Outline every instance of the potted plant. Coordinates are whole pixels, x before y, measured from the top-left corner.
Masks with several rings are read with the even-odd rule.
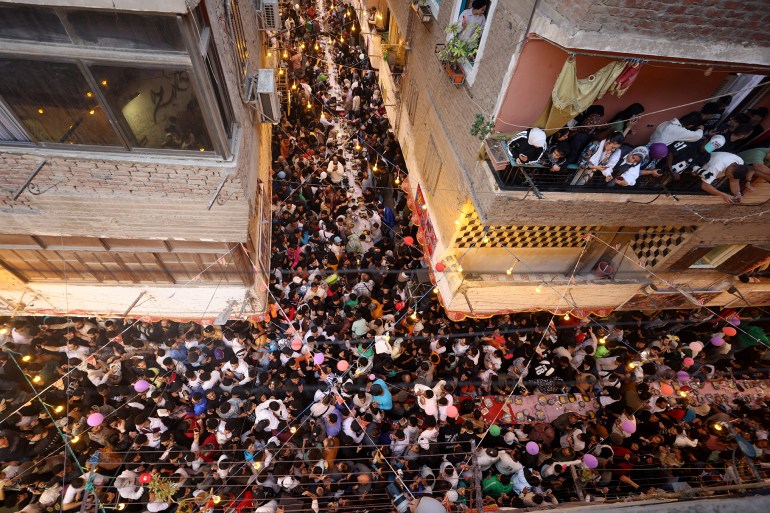
[[[469,62],[475,55],[477,51],[482,28],[478,26],[471,36],[464,38],[460,36],[462,30],[458,22],[448,25],[445,31],[449,37],[448,41],[437,51],[439,60],[443,63],[447,72],[455,85],[460,85],[464,83],[465,79],[464,71],[460,65],[464,62]]]

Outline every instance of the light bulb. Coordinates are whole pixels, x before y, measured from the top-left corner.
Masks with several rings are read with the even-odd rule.
[[[70,443],[76,443],[80,440],[79,436],[75,435],[77,436],[72,437],[70,441]]]
[[[399,177],[397,175],[394,181],[395,184],[398,185],[402,182],[401,181]]]
[[[106,80],[102,80],[101,83],[102,86],[106,86],[108,85],[108,81]]]
[[[355,148],[356,151],[360,151],[361,149],[361,147],[359,143],[357,141]]]
[[[320,119],[325,119],[325,115],[324,112],[321,112]]]
[[[119,503],[116,505],[116,509],[120,511],[121,511],[125,509],[126,505],[125,503]]]
[[[292,90],[296,90],[297,89],[297,85],[295,81],[292,85]]]
[[[433,293],[437,294],[439,291],[438,287],[434,287],[433,289]]]
[[[314,48],[316,51],[319,50],[319,45],[316,43],[315,42]]]
[[[311,109],[312,108],[312,104],[309,102],[308,102],[306,107],[307,109]]]
[[[717,423],[713,425],[713,428],[717,431],[721,431],[723,428],[721,424]]]
[[[351,32],[355,32],[356,28],[354,24],[351,28]]]
[[[461,222],[459,219],[455,221],[455,223],[458,227],[461,223]]]
[[[272,57],[272,52],[270,51],[267,52],[267,57]]]
[[[32,381],[35,383],[40,383],[42,381],[42,377],[38,375],[37,375],[33,377]]]
[[[604,345],[606,342],[606,337],[601,337],[598,341],[599,344]]]
[[[285,49],[283,53],[283,58],[288,58],[288,53]]]
[[[60,413],[64,410],[64,406],[59,405],[54,409],[55,413]]]
[[[485,236],[484,236],[482,240],[483,240],[484,243],[488,243],[489,241],[489,237]]]
[[[636,368],[636,364],[634,362],[630,362],[628,365],[628,367],[631,371],[632,370]]]
[[[253,466],[255,470],[259,470],[261,467],[261,463],[259,462],[255,462],[253,465]]]
[[[565,315],[563,317],[564,320],[567,321],[571,318],[570,317],[569,313],[565,313]]]
[[[424,204],[421,206],[422,210],[427,210],[428,206],[427,208],[427,204]]]
[[[679,394],[682,397],[687,397],[687,392],[685,391],[680,391]]]
[[[281,68],[279,70],[279,75],[283,76],[282,75],[284,74],[284,70],[285,69]]]
[[[412,320],[416,320],[417,318],[417,313],[415,312],[413,313],[412,313],[410,317],[411,317]]]
[[[535,289],[536,294],[537,293],[541,293],[542,292],[542,288],[541,286],[537,286]]]
[[[30,355],[26,355],[22,357],[22,361],[25,362],[29,362],[31,360],[31,356]]]
[[[297,432],[297,428],[293,426],[290,428],[290,432],[293,434]]]
[[[509,275],[513,274],[512,273],[513,267],[506,269],[506,274]]]
[[[204,152],[205,150],[205,148],[204,147],[200,147],[199,150],[200,152]]]
[[[344,42],[344,37],[342,36],[340,36],[340,42]]]
[[[89,111],[90,116],[91,115],[94,115],[95,113],[95,109],[93,109]]]
[[[215,504],[219,504],[220,500],[221,502],[221,497],[217,495],[213,495],[212,498],[213,503]]]
[[[461,265],[459,265],[458,268],[458,272],[463,272],[463,269]]]
[[[375,163],[375,165],[373,167],[373,171],[377,171],[378,169],[377,163]]]
[[[44,115],[44,109],[40,108],[38,109],[38,113],[42,115],[43,113]]]
[[[301,43],[300,47],[304,50],[306,47],[305,43],[303,43],[305,42]]]

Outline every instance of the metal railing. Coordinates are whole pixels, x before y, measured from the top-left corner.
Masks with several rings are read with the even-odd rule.
[[[615,185],[614,181],[607,183],[604,176],[599,172],[587,173],[582,171],[575,165],[570,165],[556,173],[539,164],[528,164],[526,165],[511,165],[500,171],[496,171],[490,166],[494,174],[499,187],[503,190],[516,190],[531,189],[534,185],[539,191],[566,192],[613,193],[632,194],[654,194],[670,192],[679,194],[700,195],[708,194],[700,188],[701,179],[697,176],[686,173],[676,178],[669,174],[659,177],[649,175],[640,177],[634,186],[623,187]]]

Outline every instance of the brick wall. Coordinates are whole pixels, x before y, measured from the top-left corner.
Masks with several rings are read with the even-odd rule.
[[[237,71],[232,38],[226,25],[226,15],[223,2],[205,2],[212,25],[212,36],[219,53],[235,116],[240,129],[240,138],[233,162],[220,162],[203,159],[155,159],[151,157],[115,154],[109,157],[87,152],[67,154],[38,150],[25,153],[21,150],[0,152],[0,228],[3,233],[130,238],[174,238],[225,241],[246,241],[248,234],[249,215],[255,211],[257,182],[260,172],[264,182],[269,173],[269,130],[261,131],[255,121],[254,111],[241,100],[242,75]],[[242,19],[249,49],[249,70],[253,71],[260,67],[260,38],[252,2],[240,2]],[[11,197],[43,157],[47,162],[33,182],[43,192],[39,197],[26,190],[16,201]],[[215,204],[209,212],[207,208],[225,174],[230,176],[220,194],[225,204]],[[266,137],[267,145],[260,141]]]
[[[681,0],[676,2],[652,0],[541,0],[542,9],[549,14],[557,13],[553,18],[569,20],[579,30],[606,33],[632,33],[655,38],[666,37],[680,39],[751,46],[766,47],[770,44],[770,33],[766,30],[770,20],[770,4],[762,0],[733,1],[729,0]]]

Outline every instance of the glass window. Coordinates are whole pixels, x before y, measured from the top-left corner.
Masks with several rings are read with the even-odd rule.
[[[731,257],[744,247],[743,245],[731,245],[718,245],[690,266],[690,268],[715,268]]]
[[[27,6],[5,5],[0,5],[0,38],[29,41],[63,43],[69,43],[70,40],[64,28],[55,12],[49,8]]]
[[[90,69],[116,116],[122,119],[124,128],[130,132],[136,146],[146,148],[180,149],[194,151],[208,151],[213,149],[212,145],[195,92],[190,73],[184,70],[168,70],[92,65]]]
[[[76,65],[71,63],[50,62],[12,59],[0,59],[0,95],[25,128],[33,140],[43,142],[94,145],[122,145],[118,137]]]
[[[86,44],[106,47],[174,51],[186,51],[176,19],[172,16],[150,16],[137,14],[113,12],[81,11],[69,11],[67,15],[67,19],[74,29],[77,36]]]

